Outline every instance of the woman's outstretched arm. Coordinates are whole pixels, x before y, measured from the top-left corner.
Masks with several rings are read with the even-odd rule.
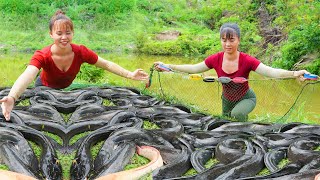
[[[0,101],[2,104],[1,103],[2,112],[6,120],[10,120],[10,114],[14,106],[15,101],[16,101],[25,90],[28,86],[33,80],[36,76],[39,71],[40,70],[36,67],[32,65],[29,65],[26,69],[18,78],[15,82],[10,91],[8,95],[8,96],[3,97]]]
[[[126,69],[115,63],[104,59],[100,57],[98,57],[98,61],[95,64],[95,66],[99,67],[106,70],[118,75],[122,77],[129,78],[127,79],[139,80],[143,81],[148,79],[148,74],[141,69],[136,69],[136,70],[132,72]]]
[[[260,74],[268,77],[277,78],[300,78],[301,80],[305,79],[303,77],[304,74],[310,74],[308,71],[304,70],[292,71],[281,69],[273,68],[262,63],[261,62],[255,71],[256,72]]]
[[[158,68],[158,65],[162,64],[163,65],[169,68],[170,68],[175,71],[183,72],[192,74],[195,73],[199,73],[204,72],[210,70],[204,62],[201,62],[197,64],[189,64],[179,65],[169,64],[165,64],[161,62],[156,62],[154,63],[156,70],[161,71],[161,68]]]

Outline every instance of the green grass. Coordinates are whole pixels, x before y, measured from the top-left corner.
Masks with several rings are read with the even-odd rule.
[[[45,1],[10,1],[0,0],[1,11],[0,16],[0,51],[5,53],[16,52],[32,52],[52,43],[52,39],[49,37],[47,24],[51,17],[57,9],[62,9],[73,21],[75,29],[74,42],[85,45],[98,52],[118,52],[125,53],[140,52],[154,54],[161,54],[187,56],[205,56],[221,50],[219,39],[219,27],[226,22],[234,22],[238,23],[242,32],[240,49],[256,57],[260,57],[268,63],[273,63],[288,68],[292,68],[294,63],[300,60],[303,55],[319,51],[319,40],[313,38],[319,35],[318,27],[319,1],[311,1],[306,3],[296,0],[288,2],[284,1],[280,3],[269,1],[265,3],[266,9],[271,16],[277,16],[271,19],[266,28],[278,27],[285,38],[277,45],[272,43],[264,44],[267,37],[263,37],[263,33],[258,31],[261,19],[255,14],[262,4],[257,1],[238,0],[222,1],[215,0],[194,2],[169,0],[143,1],[132,0],[128,1],[123,0],[117,1],[117,5],[111,5],[114,1],[73,1],[69,0],[49,2]],[[156,34],[169,30],[177,30],[182,33],[176,41],[156,41]],[[318,74],[319,63],[310,61],[313,66],[307,70]],[[239,8],[231,8],[235,4],[239,4]],[[302,13],[304,9],[308,9],[308,13]]]
[[[28,142],[33,150],[35,155],[39,161],[41,156],[42,150],[39,145],[38,146],[35,142],[31,141],[28,141]]]
[[[60,164],[61,164],[63,172],[63,179],[70,179],[70,168],[75,157],[76,153],[76,151],[74,151],[68,154],[63,154],[58,151],[57,152],[57,156]],[[39,161],[42,152],[41,148],[35,143],[31,141],[28,141],[35,154]],[[101,141],[93,146],[91,150],[91,152],[94,159],[103,145],[103,141]],[[89,133],[90,132],[85,132],[87,133],[83,133],[72,138],[71,143],[76,141],[77,137],[78,139]],[[60,141],[58,137],[57,136],[50,133],[44,132],[47,135],[53,138],[58,142]],[[2,168],[6,168],[4,164]],[[60,144],[61,143],[62,145],[62,142],[58,143]]]
[[[113,102],[107,99],[103,99],[103,105],[106,106],[116,106]]]
[[[70,139],[69,144],[70,145],[74,144],[75,142],[81,138],[86,136],[92,132],[93,131],[86,131],[88,132],[81,133],[74,136]]]
[[[140,167],[141,166],[148,164],[150,161],[150,160],[142,156],[139,156],[136,152],[132,158],[131,158],[129,163],[125,166],[124,170],[128,170]],[[152,174],[150,173],[145,175],[142,177],[138,179],[142,180],[152,180]]]
[[[205,168],[208,169],[219,163],[219,161],[215,158],[210,158],[205,164]],[[196,170],[193,168],[189,169],[183,176],[192,176],[198,174]]]
[[[281,169],[290,163],[289,159],[283,159],[279,162],[278,167],[279,168]],[[264,168],[256,175],[258,176],[262,176],[269,175],[271,173],[268,168],[264,167],[266,168]]]
[[[279,162],[278,166],[280,169],[284,167],[291,162],[290,161],[289,159],[283,159]]]
[[[100,150],[104,143],[104,141],[100,141],[102,142],[99,142],[92,147],[91,149],[91,153],[93,158],[97,158],[96,157],[98,154]]]
[[[76,152],[74,151],[68,154],[63,154],[59,152],[57,152],[57,156],[60,164],[61,164],[62,168],[62,171],[63,179],[68,180],[66,179],[70,179],[70,168],[73,162],[74,157],[75,159]]]
[[[1,68],[0,75],[1,79],[0,86],[3,87],[11,87],[16,79],[20,76],[20,75],[25,69],[28,62],[29,64],[29,58],[32,56],[28,54],[16,54],[18,55],[10,54],[12,55],[4,56],[6,57],[0,56],[0,70]]]
[[[130,44],[133,44],[134,38],[133,40],[132,32],[107,31],[99,30],[92,30],[90,34],[86,33],[91,29],[82,30],[80,29],[76,29],[73,41],[73,43],[80,44],[84,44],[88,47],[98,52],[104,52],[112,50],[115,51],[115,48],[119,48],[123,51],[130,50]],[[1,49],[0,48],[0,52],[7,53],[11,53],[16,51],[21,52],[25,52],[32,53],[36,50],[41,49],[46,46],[52,44],[52,40],[49,35],[49,30],[45,29],[36,32],[32,30],[21,31],[17,30],[16,31],[8,30],[4,30],[0,27],[1,31],[0,39],[6,39],[5,48]],[[48,26],[44,25],[46,27]]]
[[[192,176],[197,174],[197,171],[193,168],[189,169],[183,176]]]
[[[4,164],[0,164],[0,170],[9,170],[8,166]]]
[[[21,101],[16,105],[19,106],[30,106],[30,102],[29,99],[25,99]]]
[[[268,168],[264,167],[266,168],[264,168],[256,175],[258,176],[262,176],[269,175],[271,173]]]
[[[68,122],[70,118],[72,115],[72,113],[67,114],[63,113],[60,113],[63,118],[64,121],[67,122]]]
[[[160,127],[154,123],[150,122],[151,121],[144,120],[143,123],[143,129],[151,130],[154,129],[160,129]]]
[[[63,154],[59,152],[57,152],[57,155],[60,163],[62,167],[63,173],[63,179],[70,179],[70,168],[72,164],[76,154],[76,151],[74,151],[68,154]],[[103,141],[100,142],[96,144],[91,148],[91,152],[93,159],[96,157],[103,144]]]
[[[279,162],[278,167],[278,168],[282,169],[284,167],[290,163],[291,162],[287,159],[283,159]],[[256,175],[259,176],[265,176],[271,174],[271,173],[268,168],[264,167],[266,168],[264,168]]]
[[[46,136],[50,137],[55,140],[58,144],[62,145],[63,143],[61,138],[57,135],[53,134],[49,132],[45,132],[44,130],[43,134],[48,135]]]
[[[219,163],[219,161],[215,158],[211,158],[206,162],[205,166],[206,168],[210,168],[215,165]]]
[[[124,169],[125,170],[133,169],[144,165],[149,163],[150,161],[150,160],[142,156],[139,156],[139,155],[135,153],[133,157],[130,160],[129,164],[126,165]]]

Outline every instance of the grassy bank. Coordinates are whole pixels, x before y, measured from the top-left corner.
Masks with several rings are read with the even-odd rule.
[[[69,0],[54,1],[40,0],[32,0],[28,1],[18,0],[7,1],[0,0],[0,53],[8,53],[15,51],[32,52],[45,46],[52,42],[48,34],[48,21],[57,9],[62,9],[75,23],[75,43],[84,44],[98,52],[140,53],[158,55],[193,56],[199,56],[203,57],[221,50],[219,38],[219,27],[226,22],[237,22],[242,29],[240,49],[259,58],[267,64],[288,69],[297,68],[307,68],[311,73],[319,74],[320,64],[319,46],[320,42],[319,36],[320,8],[320,1],[312,0],[302,2],[298,0],[288,1],[283,0],[277,1],[255,1],[239,0],[223,1],[213,0],[207,1],[185,0],[181,1],[169,0],[157,0],[153,1],[145,0],[94,1],[84,0],[79,1]],[[160,41],[155,37],[160,33],[166,31],[179,31],[180,35],[177,39],[168,41]]]

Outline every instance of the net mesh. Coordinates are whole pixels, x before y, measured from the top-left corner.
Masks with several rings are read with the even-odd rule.
[[[222,83],[217,80],[213,82],[204,82],[203,78],[195,79],[191,79],[187,74],[171,73],[157,73],[153,77],[152,83],[148,90],[160,96],[161,98],[173,100],[173,102],[186,104],[196,111],[204,112],[209,114],[218,115],[222,115],[222,93],[228,93],[230,98],[231,105],[235,106],[238,101],[237,97],[241,97],[247,92],[246,85],[250,86],[256,96],[256,106],[253,111],[249,114],[249,118],[260,118],[264,121],[271,117],[285,121],[289,118],[292,121],[296,120],[302,122],[307,119],[320,123],[320,108],[314,107],[320,105],[320,86],[319,81],[310,81],[300,82],[294,79],[268,79],[260,77],[256,79],[249,80],[243,83],[236,83],[232,82],[226,83]]]
[[[248,118],[256,121],[285,123],[287,122],[320,123],[320,93],[320,85],[319,81],[310,81],[300,82],[294,79],[270,79],[255,75],[254,78],[250,79],[246,82],[256,95],[256,106],[250,114]],[[161,73],[154,71],[150,86],[146,89],[146,82],[133,81],[122,78],[119,81],[120,86],[134,87],[146,93],[175,104],[184,104],[191,108],[192,111],[215,115],[222,115],[222,98],[223,88],[228,87],[232,89],[238,89],[233,87],[246,84],[245,83],[239,84],[233,82],[224,84],[216,80],[213,82],[204,82],[202,78],[206,75],[191,77],[187,74],[175,73]],[[90,85],[80,84],[74,84],[68,89],[77,88],[82,88]],[[238,96],[244,93],[240,89],[230,92],[233,96]],[[110,86],[107,84],[100,84],[97,86]]]

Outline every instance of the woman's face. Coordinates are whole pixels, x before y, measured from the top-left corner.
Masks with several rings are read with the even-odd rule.
[[[238,48],[240,41],[237,35],[235,34],[232,35],[228,37],[227,38],[226,34],[225,34],[221,36],[221,41],[222,47],[224,52],[227,53],[232,54],[238,51]]]
[[[54,44],[59,47],[61,48],[65,48],[70,45],[71,41],[72,43],[73,36],[73,32],[69,26],[64,23],[59,23],[57,20],[53,27],[51,32],[50,33],[50,37],[54,40]]]

